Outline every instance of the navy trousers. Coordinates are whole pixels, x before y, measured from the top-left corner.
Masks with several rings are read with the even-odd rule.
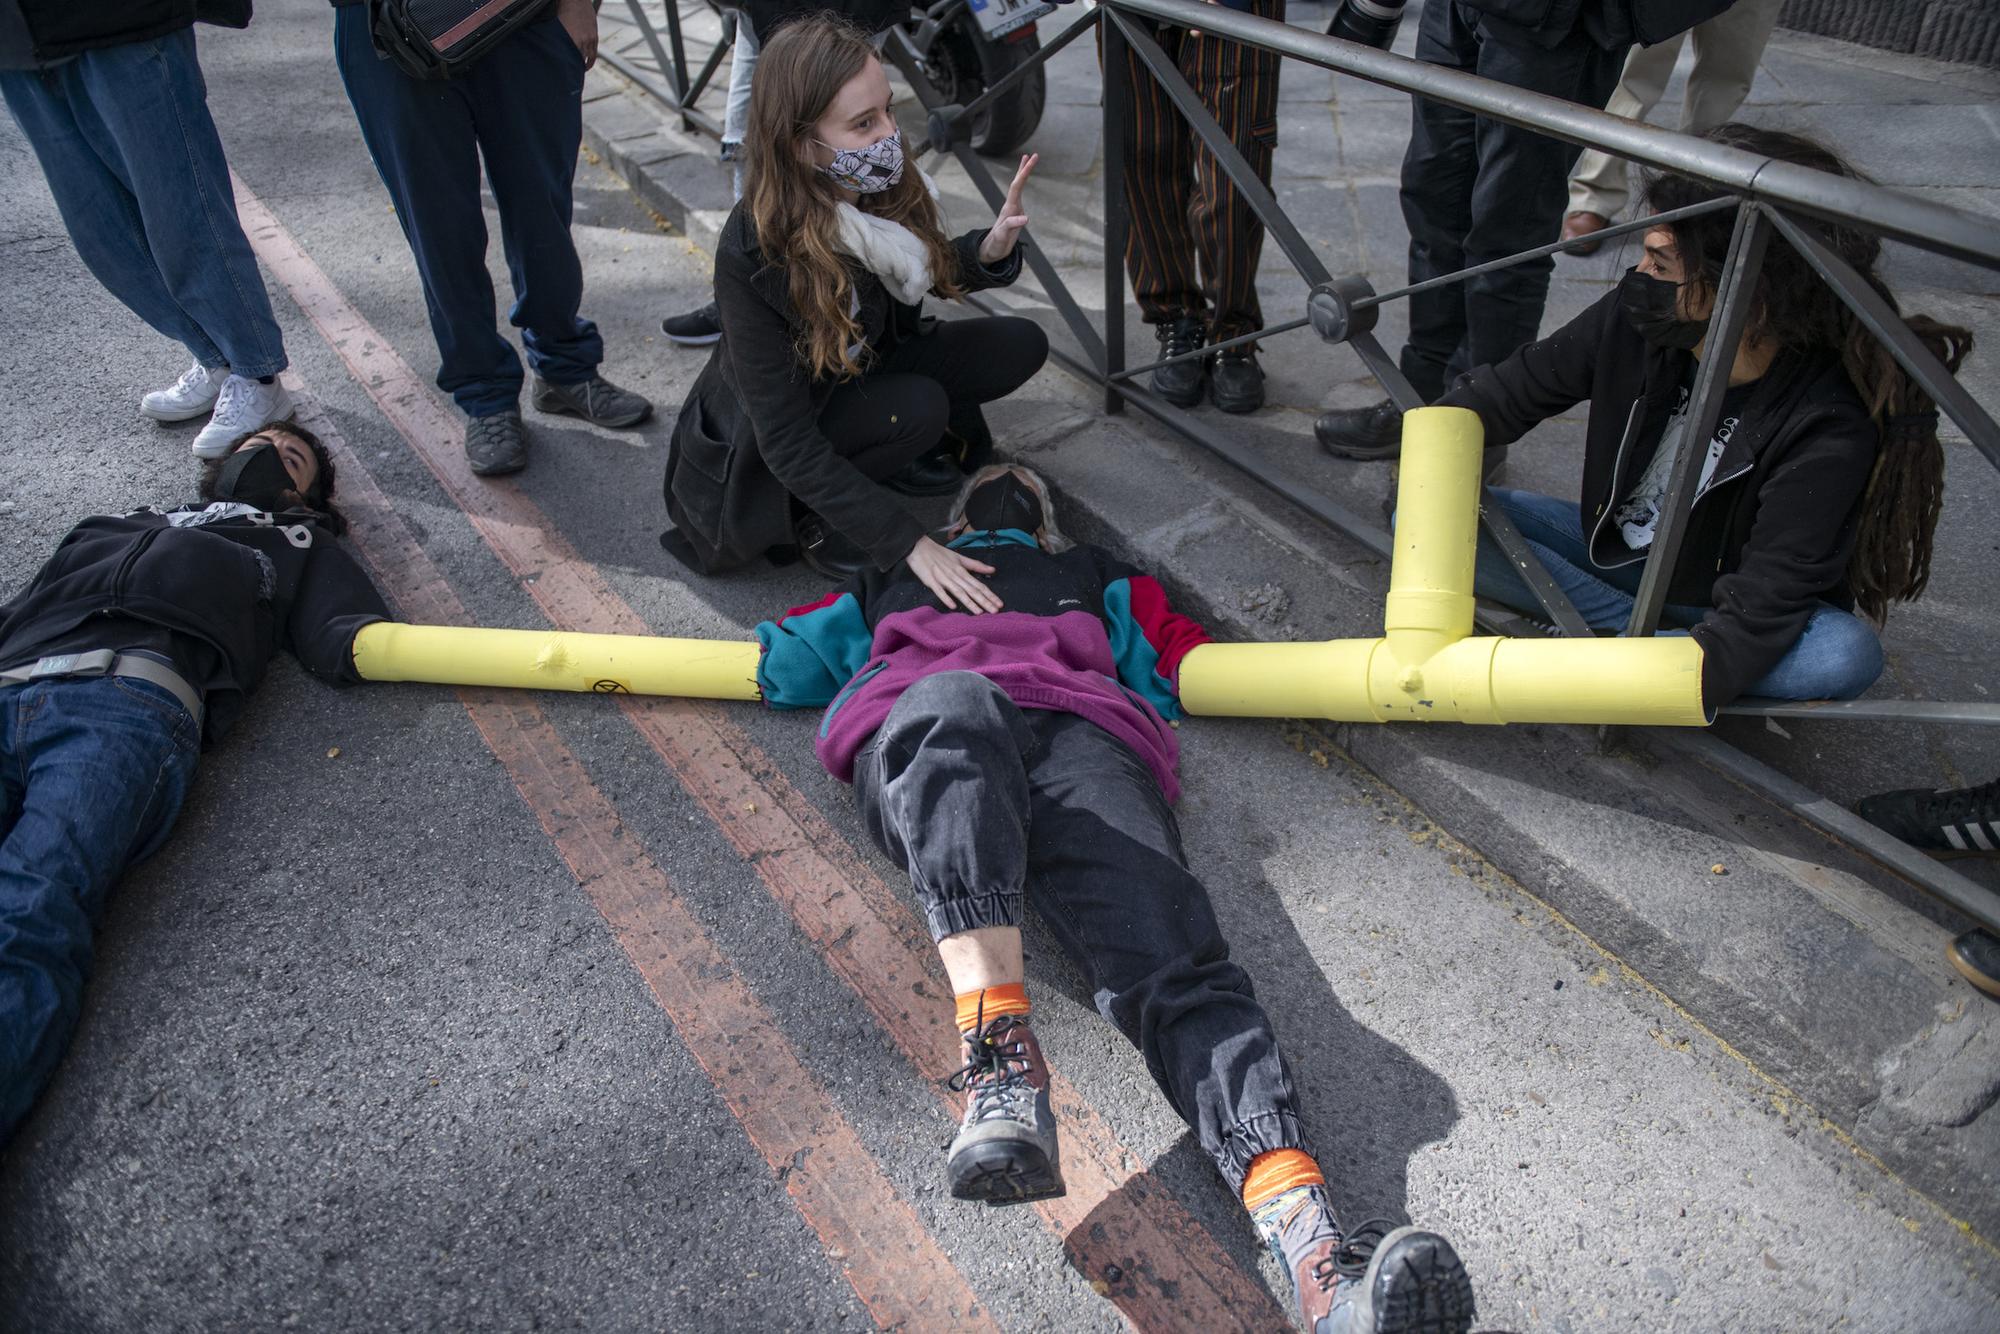
[[[1412,99],[1412,132],[1402,169],[1401,204],[1410,235],[1408,277],[1413,284],[1553,242],[1559,234],[1569,174],[1580,151],[1577,146],[1417,96]],[[1400,359],[1402,371],[1427,402],[1435,401],[1458,375],[1474,367],[1496,363],[1537,337],[1554,260],[1546,257],[1410,297],[1410,333]],[[1600,47],[1580,24],[1552,48],[1495,36],[1478,13],[1448,0],[1430,0],[1424,7],[1415,53],[1418,59],[1601,109],[1617,85],[1627,51]]]
[[[461,76],[448,81],[417,81],[375,55],[364,5],[336,9],[335,40],[338,67],[369,151],[386,186],[416,261],[441,359],[437,382],[470,417],[491,415],[516,407],[524,378],[519,358],[497,329],[493,287],[486,265],[487,231],[480,198],[481,158],[496,203],[515,301],[509,313],[537,375],[554,384],[588,381],[602,360],[602,341],[594,323],[579,317],[584,278],[571,234],[573,176],[581,139],[582,57],[553,13],[515,33]]]

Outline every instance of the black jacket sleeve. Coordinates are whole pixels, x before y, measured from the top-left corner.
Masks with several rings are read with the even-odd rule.
[[[951,245],[957,257],[958,285],[967,293],[1011,285],[1018,278],[1023,263],[1021,246],[1018,241],[1013,251],[996,266],[988,267],[979,259],[979,249],[991,229],[987,228],[966,233],[954,239]]]
[[[1840,586],[1852,554],[1855,531],[1854,516],[1871,476],[1878,440],[1874,425],[1866,418],[1833,417],[1807,428],[1798,448],[1771,472],[1757,493],[1755,516],[1736,569],[1715,580],[1712,608],[1691,633],[1704,649],[1703,698],[1710,709],[1730,703],[1770,670],[1798,640],[1825,590]]]
[[[741,397],[765,465],[787,491],[828,521],[838,532],[867,551],[879,569],[889,569],[906,556],[926,531],[921,523],[837,451],[820,429],[807,372],[797,359],[794,330],[785,315],[760,296],[751,283],[753,258],[726,246],[718,252],[714,281],[716,298]]]
[[[1478,367],[1459,378],[1439,400],[1439,405],[1469,408],[1481,416],[1487,447],[1510,444],[1542,421],[1572,407],[1591,395],[1605,318],[1618,316],[1614,297],[1593,305],[1552,335],[1521,347],[1500,363]]]
[[[322,538],[313,545],[285,630],[287,647],[309,673],[331,684],[342,686],[361,683],[352,661],[352,642],[361,627],[390,617],[381,595],[351,555],[334,541]]]

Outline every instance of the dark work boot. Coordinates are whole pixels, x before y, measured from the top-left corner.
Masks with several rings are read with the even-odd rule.
[[[1392,402],[1385,400],[1368,408],[1334,410],[1320,415],[1314,422],[1314,433],[1322,448],[1332,456],[1355,461],[1376,461],[1394,458],[1400,453],[1402,413]]]
[[[865,552],[836,531],[818,514],[807,511],[795,520],[793,528],[799,559],[818,574],[837,582],[844,581],[871,563]]]
[[[545,413],[573,415],[600,426],[617,429],[629,428],[645,420],[652,411],[652,404],[642,396],[614,385],[593,372],[589,379],[571,384],[555,384],[536,377],[532,402],[537,410]]]
[[[950,1145],[947,1171],[953,1197],[1005,1205],[1061,1196],[1067,1191],[1061,1176],[1056,1125],[1049,1099],[1047,1069],[1026,1016],[1003,1014],[976,1031],[964,1032],[966,1063],[949,1085],[968,1094],[960,1129]]]
[[[1265,378],[1258,363],[1254,348],[1246,345],[1217,352],[1210,373],[1210,388],[1214,405],[1222,412],[1239,415],[1255,412],[1265,404]]]
[[[1191,357],[1186,360],[1153,370],[1151,381],[1153,390],[1173,405],[1191,408],[1201,401],[1207,368],[1207,357]],[[1205,323],[1198,317],[1183,315],[1155,325],[1161,359],[1196,351],[1206,344]]]
[[[941,444],[954,452],[960,471],[968,477],[993,461],[995,440],[981,408],[975,403],[952,408]]]
[[[1289,1190],[1255,1211],[1254,1222],[1293,1283],[1301,1318],[1310,1334],[1466,1334],[1476,1313],[1470,1279],[1451,1244],[1435,1233],[1376,1220],[1360,1225],[1351,1236],[1342,1238],[1321,1186]]]
[[[884,479],[882,484],[888,489],[904,495],[916,497],[932,497],[956,494],[964,479],[958,465],[956,450],[946,445],[941,445],[925,453]]]

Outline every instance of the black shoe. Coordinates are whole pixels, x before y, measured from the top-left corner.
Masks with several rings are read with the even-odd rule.
[[[979,405],[972,404],[953,409],[941,443],[955,454],[960,471],[968,476],[992,462],[995,448],[994,438]]]
[[[644,397],[611,384],[600,375],[594,374],[587,380],[572,384],[552,384],[537,377],[534,383],[533,405],[540,412],[574,415],[599,426],[620,429],[637,425],[650,415],[653,405]]]
[[[809,511],[794,522],[794,535],[798,550],[798,559],[824,577],[837,582],[845,580],[872,564],[865,552],[833,529],[818,515]]]
[[[1255,412],[1265,404],[1265,378],[1258,363],[1254,349],[1244,345],[1217,353],[1210,374],[1210,391],[1215,406],[1222,412],[1241,415]]]
[[[520,471],[527,463],[528,447],[521,416],[517,409],[509,409],[499,413],[469,419],[465,431],[464,449],[472,473],[481,476],[497,476]]]
[[[708,346],[720,340],[722,334],[718,306],[712,301],[697,310],[664,318],[661,323],[662,331],[671,342],[681,346]]]
[[[1914,847],[1941,858],[2000,855],[2000,778],[1983,785],[1953,790],[1928,791],[1920,789],[1895,790],[1863,798],[1855,807],[1858,815]]]
[[[965,479],[958,465],[956,449],[942,445],[922,455],[883,480],[884,487],[901,494],[916,497],[932,497],[956,494]]]
[[[1334,457],[1357,461],[1378,461],[1397,457],[1401,449],[1402,411],[1386,400],[1368,408],[1335,410],[1320,415],[1314,422],[1314,433],[1321,447]]]
[[[2000,938],[1982,930],[1973,930],[1956,937],[1947,947],[1947,958],[1954,968],[1976,987],[1990,996],[2000,998]]]
[[[1202,397],[1208,357],[1190,357],[1184,361],[1158,368],[1152,373],[1151,386],[1155,392],[1176,406],[1191,407],[1199,403]],[[1183,315],[1156,325],[1160,359],[1198,351],[1206,342],[1205,324],[1200,318]]]
[[[1060,1170],[1057,1130],[1048,1092],[1048,1072],[1026,1016],[1008,1015],[996,1018],[977,1031],[963,1033],[966,1063],[949,1085],[968,1094],[961,1127],[950,1144],[947,1171],[952,1197],[1004,1205],[1062,1196],[1067,1191]]]

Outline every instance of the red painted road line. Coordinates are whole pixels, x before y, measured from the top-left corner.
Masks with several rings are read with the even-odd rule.
[[[720,951],[527,692],[465,689],[458,693],[479,732],[709,1078],[825,1246],[845,1256],[837,1265],[880,1326],[997,1330],[966,1282],[784,1039],[777,1023]],[[340,504],[352,522],[353,541],[376,572],[378,583],[406,617],[433,625],[470,623],[450,585],[392,510],[368,471],[323,413],[310,401],[301,404],[300,420],[326,443],[340,465]]]
[[[849,846],[764,754],[714,704],[626,698],[619,701],[632,721],[920,1071],[940,1071],[956,1064],[949,993],[929,939],[905,902]],[[238,181],[238,204],[254,246],[329,344],[555,626],[568,630],[639,634],[654,633],[515,484],[474,479],[462,458],[463,418],[447,407],[349,303],[265,206]],[[1209,1234],[1116,1138],[1105,1119],[1058,1072],[1051,1092],[1064,1118],[1066,1198],[1036,1206],[1077,1267],[1139,1328],[1260,1329],[1289,1327],[1289,1321],[1263,1284],[1234,1264]]]

